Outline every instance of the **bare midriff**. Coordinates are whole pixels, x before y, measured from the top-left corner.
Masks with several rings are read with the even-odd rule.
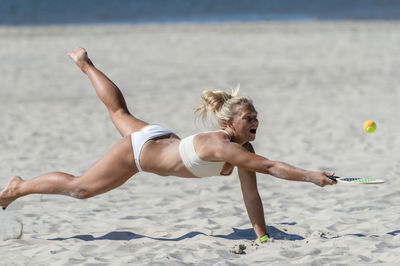
[[[186,167],[182,161],[179,152],[179,145],[181,140],[174,134],[167,134],[148,141],[144,144],[140,156],[140,163],[143,171],[154,173],[163,176],[173,176],[193,178],[195,177]],[[222,175],[230,174],[233,168],[234,167],[226,162],[222,170]]]
[[[172,134],[161,136],[151,140],[147,141],[143,146],[140,157],[140,163],[143,171],[150,172],[163,176],[195,177],[185,166],[182,161],[180,157],[179,151],[179,147],[180,139],[176,135]]]

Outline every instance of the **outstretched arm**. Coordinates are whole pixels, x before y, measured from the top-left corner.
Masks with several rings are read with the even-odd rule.
[[[331,173],[309,171],[297,168],[285,163],[281,162],[268,160],[267,158],[257,155],[249,151],[242,146],[236,143],[229,143],[224,145],[224,147],[218,150],[218,157],[236,166],[244,168],[251,171],[267,174],[280,178],[288,180],[311,182],[319,186],[332,185],[337,183],[327,177],[334,174]]]

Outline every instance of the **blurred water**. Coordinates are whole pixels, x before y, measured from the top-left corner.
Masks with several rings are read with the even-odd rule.
[[[398,20],[400,16],[400,1],[394,0],[136,0],[132,1],[128,0],[67,0],[0,0],[0,25],[33,25],[60,24],[105,23],[181,22],[188,21],[202,22],[215,21],[292,20],[316,19],[320,20],[357,19],[392,20]]]

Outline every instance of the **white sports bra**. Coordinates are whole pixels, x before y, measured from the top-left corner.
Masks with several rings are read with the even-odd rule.
[[[179,147],[179,152],[182,160],[187,169],[194,175],[198,177],[203,177],[216,176],[220,175],[225,162],[217,162],[205,161],[199,158],[195,150],[193,142],[194,134],[181,140]],[[226,131],[222,131],[224,132],[229,135]]]

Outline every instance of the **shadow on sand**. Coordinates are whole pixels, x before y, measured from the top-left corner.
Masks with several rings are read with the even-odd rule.
[[[177,238],[172,238],[154,237],[137,234],[127,231],[114,231],[98,237],[89,234],[85,235],[77,235],[69,237],[63,237],[48,239],[49,240],[61,241],[71,239],[79,239],[84,241],[107,240],[131,240],[145,238],[162,241],[180,241],[185,239],[192,238],[198,235],[203,235],[207,236],[232,240],[255,240],[257,237],[254,232],[253,228],[246,229],[242,229],[232,228],[233,232],[227,235],[210,235],[200,232],[191,232]],[[303,240],[304,237],[294,234],[289,234],[282,231],[273,226],[267,226],[267,230],[272,238],[279,240],[288,240],[292,241],[299,240]]]

